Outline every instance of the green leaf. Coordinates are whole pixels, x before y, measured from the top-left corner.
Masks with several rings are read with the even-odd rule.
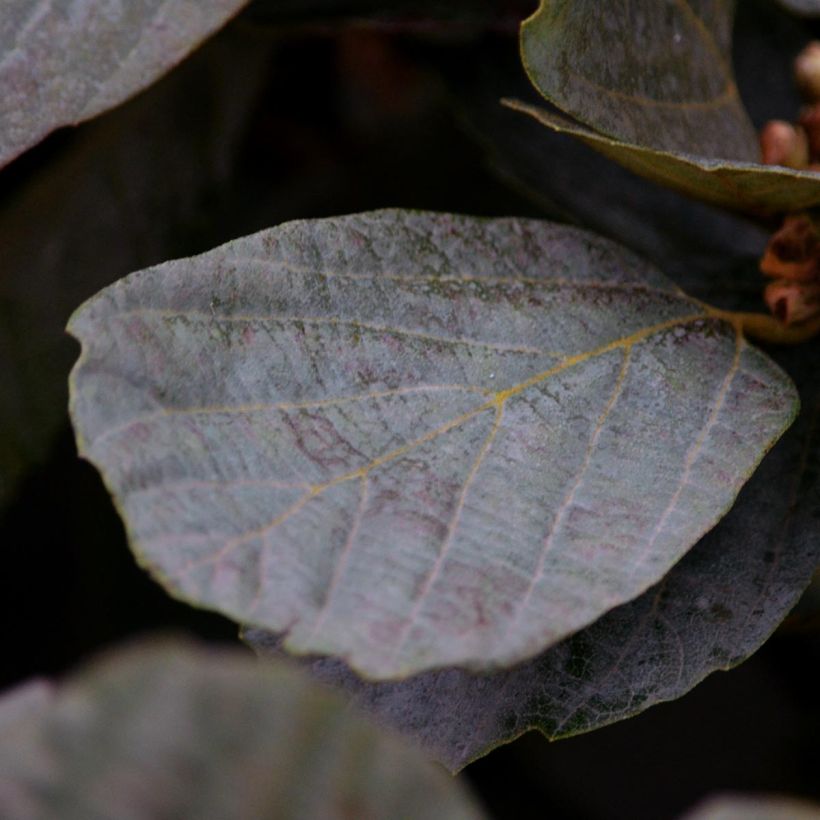
[[[166,72],[236,13],[248,0],[202,0],[198,2],[169,3],[162,0],[101,4],[82,0],[67,5],[57,0],[4,0],[0,34],[0,166],[6,164],[58,127],[75,124],[93,117],[134,95]]]
[[[370,725],[324,688],[309,683],[298,671],[274,665],[264,668],[236,651],[198,649],[182,642],[129,648],[91,665],[21,716],[18,693],[13,693],[10,707],[0,699],[0,720],[8,708],[18,715],[0,737],[0,813],[5,818],[46,817],[66,820],[115,817],[136,820],[177,817],[225,820],[236,818],[397,818],[480,818],[482,814],[462,788],[412,750]]]
[[[797,399],[789,379],[726,322],[676,289],[654,269],[611,243],[579,230],[543,223],[389,211],[328,220],[296,222],[230,243],[208,254],[137,273],[88,301],[69,322],[84,350],[72,376],[72,415],[81,453],[99,467],[124,517],[134,550],[173,594],[246,623],[286,632],[290,651],[341,655],[365,675],[388,679],[447,665],[485,671],[529,658],[655,584],[726,511],[763,454],[792,419]]]
[[[820,560],[820,392],[812,364],[820,350],[816,343],[812,348],[791,350],[781,356],[784,365],[797,374],[805,409],[742,490],[735,507],[655,587],[524,665],[491,675],[477,676],[455,669],[423,674],[400,682],[366,683],[339,660],[327,658],[304,661],[312,676],[347,692],[355,703],[381,721],[415,738],[430,754],[455,771],[532,728],[554,740],[596,729],[639,713],[657,703],[680,697],[710,673],[735,666],[756,651],[793,607]],[[263,657],[281,656],[279,637],[251,628],[242,637]]]
[[[521,26],[522,57],[530,79],[541,94],[581,125],[557,114],[525,103],[508,100],[507,105],[534,117],[553,130],[572,135],[636,173],[713,204],[757,215],[807,208],[820,203],[820,174],[760,164],[756,138],[739,98],[731,69],[731,28],[734,4],[728,0],[643,0],[616,8],[597,3],[543,0],[538,11]]]

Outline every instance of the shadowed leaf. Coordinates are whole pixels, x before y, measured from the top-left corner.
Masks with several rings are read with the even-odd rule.
[[[0,431],[0,509],[9,501],[24,473],[43,458],[57,431],[67,423],[67,376],[77,350],[63,330],[71,312],[92,294],[131,270],[213,244],[214,230],[224,230],[225,210],[216,208],[229,194],[214,195],[243,179],[239,164],[241,138],[256,103],[272,50],[269,45],[230,26],[147,93],[78,130],[71,140],[46,156],[22,185],[5,187],[0,209]]]
[[[529,658],[655,583],[723,515],[757,462],[792,418],[796,400],[790,381],[728,324],[627,251],[585,232],[546,223],[390,212],[290,224],[233,242],[205,255],[143,271],[104,291],[76,312],[69,326],[84,348],[72,377],[72,415],[81,452],[99,467],[121,510],[135,551],[174,594],[249,624],[286,632],[290,651],[341,655],[362,673],[387,679],[454,664],[485,671]]]
[[[202,0],[171,3],[159,0],[95,3],[84,0],[68,4],[50,0],[5,0],[0,21],[0,166],[6,164],[56,128],[85,121],[131,97],[170,69],[244,5],[247,0]]]
[[[454,669],[420,675],[401,682],[366,683],[340,661],[329,658],[304,662],[313,676],[347,692],[356,704],[386,723],[416,738],[430,754],[455,770],[530,729],[538,729],[552,740],[588,731],[634,715],[659,702],[679,697],[712,671],[730,668],[755,652],[794,605],[820,560],[820,395],[811,364],[818,347],[783,353],[782,363],[799,376],[798,384],[805,398],[803,413],[747,483],[732,510],[658,585],[523,666],[490,675],[476,676]],[[261,656],[281,655],[278,637],[252,628],[242,636]]]
[[[210,651],[170,642],[163,645],[135,647],[93,664],[23,715],[13,705],[21,696],[13,692],[11,708],[0,698],[0,720],[8,707],[19,713],[0,738],[0,813],[4,818],[57,817],[66,820],[113,817],[137,820],[178,817],[226,820],[237,818],[287,818],[342,820],[349,818],[479,818],[481,813],[460,786],[411,750],[349,711],[323,687],[311,685],[295,670],[273,666],[264,669],[238,652]]]
[[[709,203],[759,216],[786,211],[802,210],[820,204],[820,174],[746,162],[734,162],[689,154],[665,152],[608,138],[542,108],[513,100],[504,100],[508,107],[531,116],[554,131],[571,135],[637,174]]]

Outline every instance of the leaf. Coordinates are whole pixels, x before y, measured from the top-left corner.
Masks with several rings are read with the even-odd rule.
[[[236,13],[247,0],[201,0],[197,2],[168,3],[163,0],[94,3],[83,0],[67,5],[56,0],[5,0],[0,34],[0,168],[58,127],[76,124],[93,117],[134,95],[166,72]]]
[[[76,312],[68,327],[84,348],[72,376],[72,416],[81,453],[99,467],[126,521],[133,549],[173,594],[246,623],[288,633],[287,648],[293,652],[341,655],[365,675],[388,679],[447,665],[486,671],[529,658],[653,585],[722,516],[761,457],[792,419],[796,398],[789,379],[723,320],[684,295],[640,259],[591,234],[546,223],[387,211],[337,219],[293,223],[231,243],[205,255],[141,272],[102,292]]]
[[[529,115],[554,131],[574,136],[597,151],[643,177],[709,203],[759,216],[780,212],[802,210],[820,204],[820,175],[811,171],[800,171],[753,163],[721,160],[681,153],[663,152],[605,137],[544,109],[514,100],[503,100],[504,105]]]
[[[504,181],[526,194],[547,217],[574,223],[613,239],[647,257],[688,293],[705,282],[723,282],[741,254],[760,257],[768,237],[761,227],[743,217],[686,197],[637,176],[576,140],[543,128],[540,123],[498,104],[498,98],[504,94],[521,98],[535,95],[508,38],[498,38],[473,47],[462,47],[452,56],[450,48],[434,52],[435,64],[468,131],[488,153],[492,167]],[[755,57],[742,62],[757,68],[762,49],[758,42],[742,35],[737,42],[741,54]],[[757,291],[752,310],[761,308],[760,285],[751,280],[746,286]],[[748,69],[738,80],[757,82],[757,77],[748,78]],[[768,71],[766,77],[770,85],[775,80]],[[785,83],[788,89],[792,84],[790,74]],[[741,15],[738,23],[745,23],[747,15]],[[766,20],[769,32],[773,21]]]
[[[418,752],[379,732],[322,687],[310,685],[298,671],[277,666],[263,668],[236,651],[198,649],[182,642],[133,647],[96,662],[58,689],[51,701],[0,736],[0,813],[3,817],[118,818],[153,820],[160,817],[233,818],[420,818],[480,818],[480,812],[461,786],[427,763]]]
[[[522,24],[520,38],[523,63],[534,86],[549,101],[600,134],[659,151],[680,152],[709,157],[753,162],[758,158],[757,138],[738,94],[731,66],[731,31],[734,14],[734,0],[641,0],[618,6],[587,0],[541,0],[538,10]]]
[[[537,12],[521,26],[521,48],[525,68],[538,91],[580,125],[550,111],[514,101],[506,103],[559,132],[570,134],[636,173],[708,202],[759,216],[806,208],[820,203],[820,175],[760,164],[754,132],[739,98],[731,68],[731,30],[734,4],[728,0],[644,0],[615,8],[584,1],[543,0]]]
[[[820,820],[820,804],[787,796],[775,795],[758,795],[726,794],[706,799],[692,811],[687,813],[681,820]]]
[[[820,344],[807,349],[796,349],[780,355],[785,366],[799,375],[798,386],[805,397],[803,413],[744,487],[733,509],[655,587],[529,662],[508,671],[478,677],[453,668],[420,675],[400,682],[367,683],[337,659],[314,659],[303,662],[311,675],[348,693],[357,707],[367,710],[379,720],[415,738],[427,752],[454,771],[533,728],[553,740],[575,735],[633,716],[658,703],[681,696],[712,672],[733,667],[755,652],[794,605],[820,562],[820,393],[813,369]],[[248,629],[242,636],[262,657],[281,656],[280,639],[262,630]]]

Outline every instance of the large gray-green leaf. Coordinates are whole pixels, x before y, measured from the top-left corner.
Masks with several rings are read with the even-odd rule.
[[[729,0],[642,0],[613,7],[601,3],[543,0],[537,12],[521,26],[522,58],[531,80],[540,93],[583,126],[533,106],[513,104],[555,130],[575,136],[636,173],[712,203],[760,215],[809,207],[820,203],[820,174],[761,165],[755,136],[738,95],[731,68],[731,31],[734,3]]]
[[[322,687],[311,685],[295,670],[272,666],[264,669],[236,651],[197,649],[184,643],[170,642],[156,646],[146,645],[115,654],[87,668],[9,726],[0,737],[0,814],[9,820],[34,818],[152,820],[162,817],[228,820],[383,818],[479,818],[482,814],[460,786],[423,759],[421,755],[370,725]],[[0,716],[7,709],[0,699]]]
[[[686,296],[640,259],[593,234],[547,223],[388,211],[336,219],[293,223],[230,243],[208,254],[143,271],[102,292],[75,313],[69,327],[84,349],[72,376],[72,413],[81,453],[99,467],[125,519],[134,550],[176,596],[228,614],[241,622],[287,632],[290,651],[342,655],[360,672],[385,679],[452,664],[487,670],[529,658],[653,585],[723,515],[759,459],[791,420],[797,400],[789,379],[718,315]]]
[[[180,0],[171,4],[165,0],[107,0],[103,2],[47,0],[4,0],[0,22],[0,167],[59,127],[84,121],[124,101],[161,76],[241,8],[248,0]]]
[[[353,700],[380,720],[416,738],[430,754],[455,770],[533,728],[554,740],[589,731],[636,714],[657,703],[681,696],[709,673],[735,666],[758,649],[795,603],[820,561],[820,394],[812,363],[820,351],[817,344],[808,349],[792,350],[781,356],[783,365],[797,374],[805,410],[747,483],[730,513],[656,586],[636,600],[617,609],[534,660],[509,671],[479,677],[454,669],[424,674],[400,682],[366,683],[336,659],[318,659],[305,663],[312,675],[347,692]],[[242,636],[262,656],[282,654],[277,636],[251,628]]]

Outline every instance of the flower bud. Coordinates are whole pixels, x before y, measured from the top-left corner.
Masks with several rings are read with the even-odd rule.
[[[796,82],[805,98],[813,102],[820,101],[820,42],[814,40],[804,48],[794,61],[794,73]]]
[[[761,158],[763,163],[769,165],[778,165],[798,169],[805,169],[809,162],[809,145],[808,136],[804,128],[800,126],[796,127],[784,121],[774,120],[766,124],[760,134]]]
[[[820,158],[820,103],[816,103],[803,108],[800,113],[799,124],[805,131],[807,135],[810,155],[812,160]]]
[[[820,314],[820,285],[813,283],[808,284],[781,280],[768,284],[763,295],[767,305],[774,316],[787,325],[796,324],[809,320]]]
[[[820,237],[813,221],[806,213],[791,214],[786,217],[781,228],[771,237],[760,264],[761,271],[771,277],[802,282],[813,280],[820,281]]]

